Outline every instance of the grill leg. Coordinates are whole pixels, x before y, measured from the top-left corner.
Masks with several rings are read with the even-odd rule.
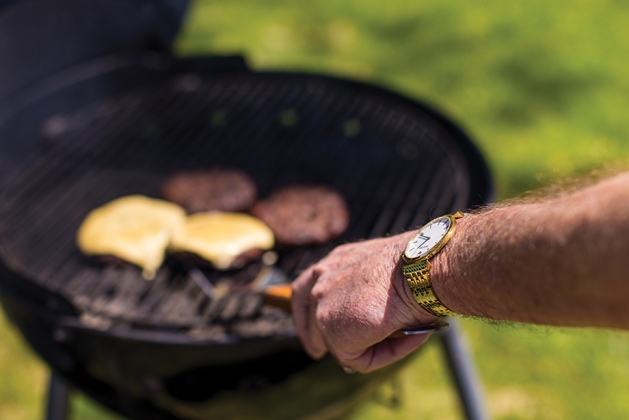
[[[484,397],[480,380],[466,342],[460,331],[460,327],[456,319],[449,318],[450,328],[444,331],[439,334],[451,373],[455,381],[456,387],[464,409],[467,420],[486,420],[489,418],[486,410]]]
[[[48,395],[48,399],[45,417],[45,420],[67,420],[68,416],[69,398],[69,393],[70,389],[66,383],[55,373],[51,372]]]

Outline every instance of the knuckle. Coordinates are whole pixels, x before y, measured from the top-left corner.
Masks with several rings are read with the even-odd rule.
[[[330,252],[330,256],[336,256],[334,257],[340,256],[349,252],[353,249],[354,245],[355,244],[342,244],[333,249],[331,253]]]
[[[323,335],[324,334],[328,334],[333,331],[330,327],[333,323],[332,321],[332,317],[329,311],[323,306],[318,306],[315,312],[315,319],[316,323],[319,327]]]
[[[312,276],[318,279],[322,276],[325,270],[322,264],[320,263],[318,263],[311,268]]]
[[[325,297],[325,285],[321,284],[322,283],[317,283],[311,290],[310,294],[312,299],[316,301],[318,301]]]
[[[342,252],[347,250],[351,248],[352,246],[352,244],[343,244],[341,245],[340,245],[335,248],[335,252]]]

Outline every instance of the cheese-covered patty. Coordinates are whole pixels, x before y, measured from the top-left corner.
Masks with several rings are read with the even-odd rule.
[[[193,253],[210,262],[218,269],[228,269],[236,258],[248,251],[257,249],[262,250],[271,249],[274,245],[274,237],[271,229],[258,219],[243,213],[212,212],[194,214],[187,217],[182,228],[174,233],[170,247],[172,251],[181,251]]]
[[[82,252],[88,255],[111,255],[140,266],[143,270],[143,276],[148,279],[152,279],[163,262],[165,251],[175,231],[181,228],[185,219],[185,211],[178,205],[162,200],[154,199],[139,195],[134,195],[116,199],[90,212],[80,227],[77,236],[77,243]]]

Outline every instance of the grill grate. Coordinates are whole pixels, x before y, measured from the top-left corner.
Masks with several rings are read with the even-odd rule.
[[[219,337],[233,333],[248,335],[269,334],[271,324],[280,325],[275,332],[290,333],[291,323],[286,316],[260,307],[260,300],[254,294],[238,293],[211,302],[176,261],[167,262],[152,283],[143,280],[137,267],[99,266],[82,256],[75,246],[76,229],[89,211],[117,197],[130,194],[157,196],[160,183],[174,171],[211,166],[227,166],[245,169],[255,180],[263,197],[279,186],[296,183],[332,185],[343,193],[350,205],[351,223],[346,236],[327,246],[279,250],[278,266],[292,278],[342,241],[381,236],[421,225],[432,216],[458,210],[469,204],[467,170],[464,156],[448,132],[420,109],[393,96],[348,83],[318,77],[247,73],[226,75],[189,74],[118,93],[65,114],[50,115],[37,124],[0,127],[0,135],[16,139],[9,145],[3,144],[0,180],[0,233],[5,251],[3,258],[20,267],[21,274],[40,285],[65,296],[85,313],[85,320],[96,318],[107,321],[102,325],[170,329],[202,338]],[[204,272],[214,282],[225,276],[254,276],[245,271],[233,273]]]

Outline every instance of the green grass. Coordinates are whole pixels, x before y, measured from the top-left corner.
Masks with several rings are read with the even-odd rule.
[[[22,339],[8,324],[3,311],[0,316],[0,376],[0,419],[29,420],[40,417],[43,409],[43,401],[42,396],[47,385],[47,374],[42,363],[35,358],[31,351],[27,348]]]
[[[15,329],[10,325],[3,311],[0,312],[0,419],[21,420],[30,420],[43,418],[46,401],[49,373],[42,361],[35,355]],[[111,412],[96,405],[85,397],[80,395],[72,395],[72,419],[107,420],[119,420]]]
[[[243,53],[255,69],[284,69],[335,74],[373,82],[425,101],[444,111],[469,131],[485,154],[494,172],[500,197],[506,197],[540,185],[540,179],[549,180],[599,166],[611,160],[622,159],[629,155],[629,125],[624,113],[629,106],[629,81],[625,75],[629,64],[628,28],[629,5],[621,2],[579,1],[530,1],[525,4],[484,0],[473,2],[450,0],[436,2],[352,0],[309,2],[236,0],[232,1],[198,1],[192,11],[189,22],[178,42],[178,51],[185,55]]]
[[[235,0],[227,1],[197,0],[176,46],[180,55],[243,53],[254,69],[277,69],[327,73],[375,83],[429,103],[446,113],[468,131],[486,156],[495,178],[501,200],[565,176],[572,176],[629,158],[629,79],[626,75],[629,64],[629,4],[620,1],[570,0],[519,2],[443,0],[437,2],[353,0],[307,2]],[[486,388],[490,410],[494,419],[629,419],[629,336],[623,332],[549,329],[506,325],[497,327],[466,319],[464,325]],[[385,386],[353,415],[353,419],[458,419],[461,415],[438,347],[432,344],[399,377],[402,393],[400,406],[391,403],[391,395],[399,393],[399,387]],[[0,369],[0,418],[31,419],[40,417],[46,370],[1,320]],[[74,397],[73,419],[110,420],[116,418],[81,397]]]

